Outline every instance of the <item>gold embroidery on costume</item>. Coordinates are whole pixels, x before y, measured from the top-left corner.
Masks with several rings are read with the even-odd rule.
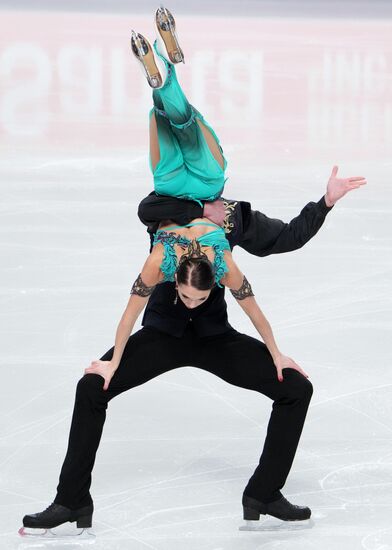
[[[194,240],[191,240],[187,248],[187,253],[183,254],[181,257],[179,262],[180,264],[186,260],[195,259],[200,259],[202,258],[208,260],[208,256],[201,250],[201,246],[197,239],[192,239]]]
[[[140,273],[133,285],[131,290],[131,294],[135,294],[142,297],[146,297],[150,296],[155,288],[156,285],[148,287],[143,281]]]
[[[240,288],[237,290],[230,289],[231,292],[235,299],[240,300],[242,300],[246,298],[254,295],[252,288],[245,276],[244,277],[243,282]]]
[[[231,233],[232,230],[234,226],[234,223],[230,221],[230,219],[234,212],[235,208],[238,203],[238,202],[229,201],[223,200],[223,204],[225,208],[225,217],[223,223],[223,228],[226,234],[227,233]]]

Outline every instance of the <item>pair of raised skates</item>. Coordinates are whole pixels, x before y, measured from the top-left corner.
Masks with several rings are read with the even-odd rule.
[[[162,6],[156,10],[154,22],[156,33],[156,46],[157,50],[166,60],[169,64],[185,63],[184,55],[179,43],[176,30],[176,24],[173,16],[167,8]],[[164,61],[159,57],[151,44],[142,34],[132,31],[131,40],[132,51],[138,60],[150,86],[154,89],[159,89],[164,85],[168,70]]]

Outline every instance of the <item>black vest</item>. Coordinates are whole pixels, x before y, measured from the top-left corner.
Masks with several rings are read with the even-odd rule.
[[[191,322],[198,336],[202,337],[214,335],[223,333],[233,329],[228,321],[227,312],[227,305],[224,298],[224,289],[216,286],[212,289],[208,299],[199,306],[192,309],[187,308],[179,297],[175,306],[174,302],[176,294],[174,282],[168,282],[157,285],[148,302],[142,321],[142,325],[147,327],[150,326],[159,330],[177,337],[182,337],[189,323]]]

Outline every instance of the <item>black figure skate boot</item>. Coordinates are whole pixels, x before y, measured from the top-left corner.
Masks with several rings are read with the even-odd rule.
[[[309,519],[311,515],[311,510],[307,507],[293,505],[282,496],[279,500],[274,501],[270,503],[264,503],[246,495],[243,495],[242,501],[243,507],[243,518],[246,520],[260,520],[260,514],[273,516],[284,521],[300,521]]]
[[[180,46],[176,32],[176,26],[174,18],[167,8],[162,6],[156,10],[155,19],[158,52],[165,57],[168,62],[174,64],[182,62],[185,63],[183,51]]]
[[[67,522],[76,522],[77,528],[87,529],[91,527],[92,523],[93,508],[93,504],[78,509],[72,510],[59,504],[53,503],[42,512],[28,515],[25,515],[23,519],[23,527],[19,531],[20,536],[42,536],[46,535],[46,532]],[[34,530],[43,530],[45,533],[39,532],[35,533]],[[56,536],[55,532],[49,534]],[[31,528],[30,532],[25,530]]]

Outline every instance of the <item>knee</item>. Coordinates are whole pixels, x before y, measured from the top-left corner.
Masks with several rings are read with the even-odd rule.
[[[309,379],[297,371],[293,369],[285,369],[283,372],[284,379],[288,382],[288,393],[290,398],[306,402],[310,402],[313,392],[313,386]]]
[[[308,378],[304,378],[304,385],[303,390],[304,398],[310,401],[313,394],[313,386],[309,379]]]
[[[97,400],[101,396],[103,392],[103,385],[104,381],[103,377],[97,374],[85,374],[78,382],[76,390],[76,397],[80,399],[87,399],[91,401]]]
[[[149,221],[154,217],[152,211],[154,200],[154,198],[156,202],[156,197],[151,197],[153,196],[149,195],[143,199],[140,203],[138,207],[138,216],[141,222],[145,225],[149,225]]]

